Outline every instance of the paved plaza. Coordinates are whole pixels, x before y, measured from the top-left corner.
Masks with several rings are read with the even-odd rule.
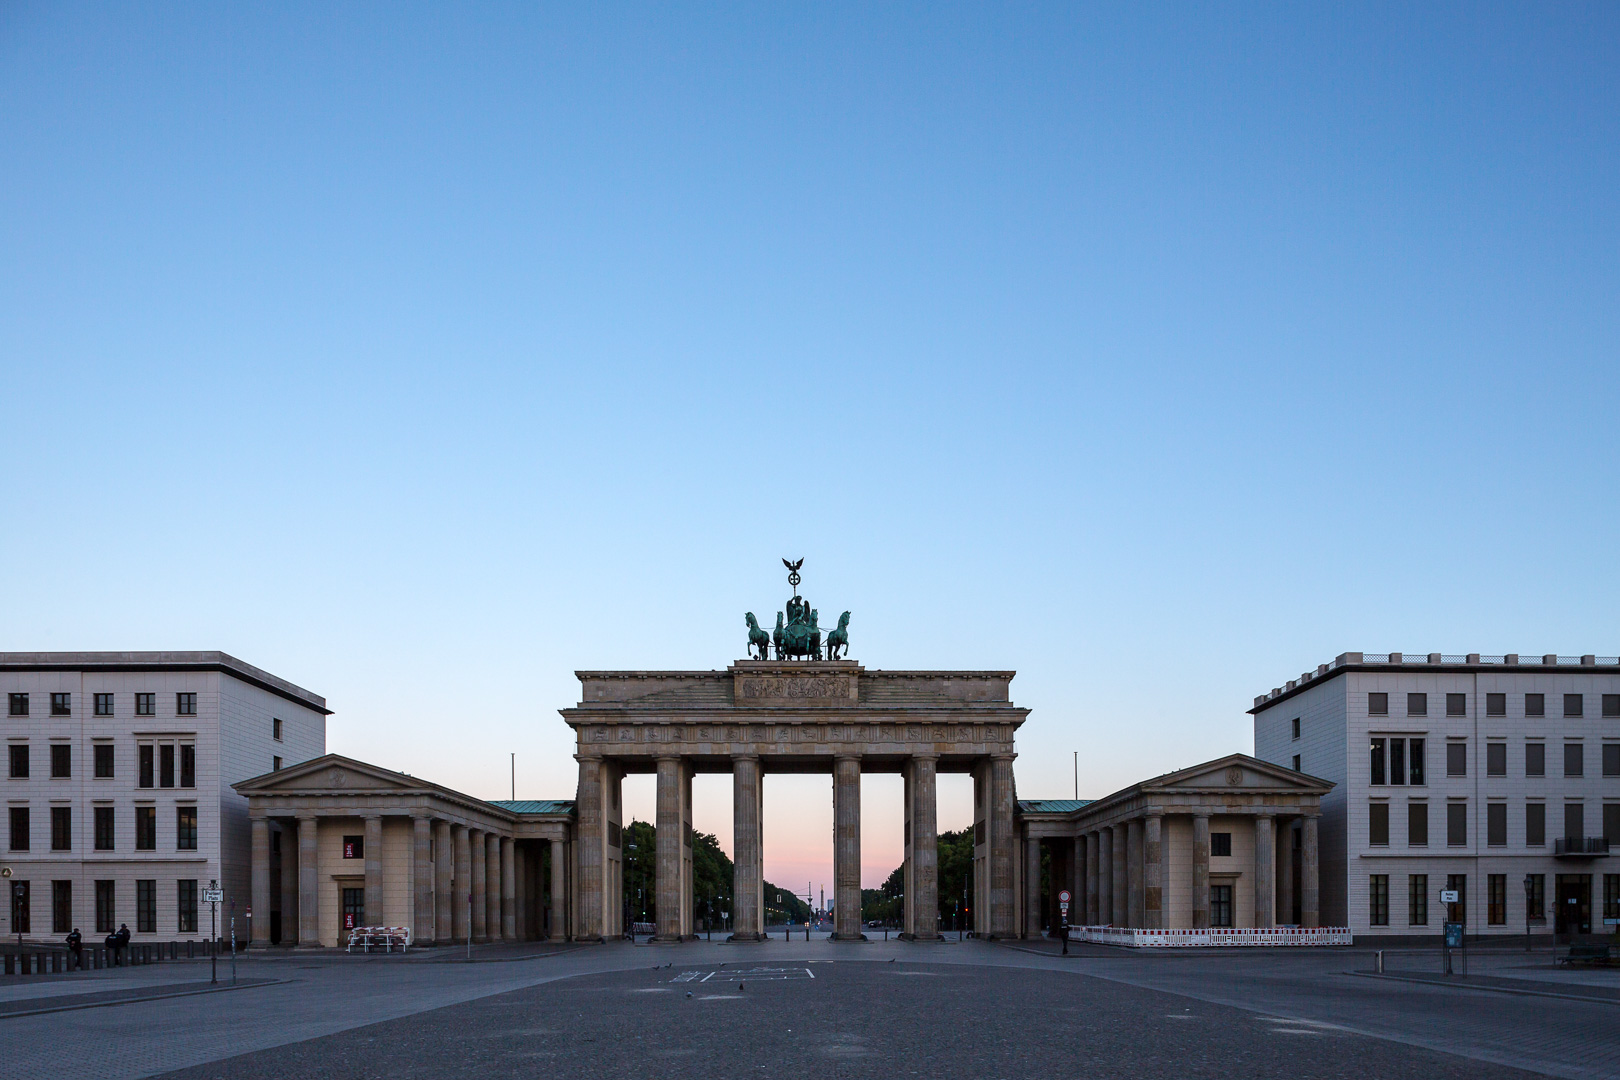
[[[11,1077],[61,1080],[166,1075],[189,1078],[502,1077],[778,1075],[1171,1076],[1505,1078],[1531,1074],[1599,1078],[1620,1075],[1620,972],[1554,970],[1548,953],[1487,952],[1470,956],[1468,984],[1434,985],[1438,958],[1431,950],[1388,954],[1387,978],[1371,978],[1372,953],[1361,950],[1269,950],[1148,954],[1087,945],[1067,959],[1037,945],[784,942],[755,945],[486,947],[468,964],[444,949],[391,958],[298,953],[242,962],[240,988],[206,993],[207,963],[187,963],[0,982],[0,1033]],[[119,991],[149,996],[119,1003]],[[183,996],[151,998],[166,987]]]

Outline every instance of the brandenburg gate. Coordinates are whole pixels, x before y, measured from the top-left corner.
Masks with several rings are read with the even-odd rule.
[[[626,773],[656,773],[656,938],[673,942],[693,936],[691,787],[695,772],[730,772],[734,790],[734,941],[761,940],[764,935],[762,782],[766,772],[832,774],[834,802],[834,941],[861,939],[861,773],[900,772],[905,782],[904,935],[916,940],[937,939],[936,775],[940,772],[970,773],[974,777],[975,881],[975,932],[987,937],[1016,937],[1015,732],[1028,713],[1008,700],[1012,671],[871,671],[850,660],[756,659],[737,662],[725,671],[579,672],[583,700],[561,713],[577,735],[576,936],[587,941],[622,934],[621,782]]]

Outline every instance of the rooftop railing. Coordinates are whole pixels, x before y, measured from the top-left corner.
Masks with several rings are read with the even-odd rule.
[[[1406,653],[1402,652],[1374,653],[1347,652],[1339,655],[1329,664],[1319,665],[1315,671],[1302,673],[1298,678],[1254,698],[1255,707],[1340,668],[1349,666],[1384,665],[1469,665],[1615,667],[1620,666],[1620,656],[1548,654],[1476,654]]]

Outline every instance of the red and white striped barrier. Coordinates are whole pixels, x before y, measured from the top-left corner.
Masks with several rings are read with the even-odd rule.
[[[1348,927],[1207,928],[1203,929],[1145,929],[1105,926],[1069,927],[1070,938],[1093,943],[1134,947],[1287,946],[1317,946],[1352,945],[1353,937]]]

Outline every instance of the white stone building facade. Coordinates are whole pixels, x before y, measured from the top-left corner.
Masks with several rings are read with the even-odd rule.
[[[1255,757],[1334,782],[1321,804],[1320,839],[1322,920],[1350,927],[1358,938],[1437,937],[1446,921],[1462,921],[1469,936],[1604,933],[1620,918],[1620,859],[1607,854],[1611,843],[1620,855],[1620,657],[1346,653],[1253,701]],[[1441,903],[1445,890],[1456,890],[1458,904]]]
[[[126,653],[0,653],[0,723],[4,723],[6,817],[0,824],[0,864],[9,869],[6,931],[30,941],[57,940],[75,926],[91,940],[127,923],[136,942],[205,939],[211,928],[200,890],[216,878],[224,889],[223,924],[235,900],[239,938],[246,938],[250,888],[250,831],[247,802],[230,784],[325,753],[327,710],[324,698],[221,652],[130,652]]]

